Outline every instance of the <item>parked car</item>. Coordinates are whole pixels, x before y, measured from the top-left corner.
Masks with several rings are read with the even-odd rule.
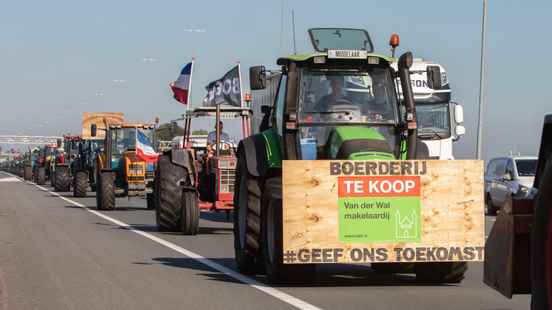
[[[508,156],[504,157],[494,158],[490,160],[486,168],[485,175],[485,209],[487,215],[495,215],[497,211],[501,209],[511,195],[527,195],[532,190],[537,163],[537,157]]]

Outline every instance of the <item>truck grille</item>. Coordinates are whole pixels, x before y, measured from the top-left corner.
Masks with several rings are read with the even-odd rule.
[[[234,191],[235,172],[235,168],[233,169],[224,168],[220,168],[220,193],[233,193]]]

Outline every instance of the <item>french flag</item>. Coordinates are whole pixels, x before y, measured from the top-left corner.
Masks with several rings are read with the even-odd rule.
[[[191,78],[193,65],[193,61],[185,65],[181,71],[180,75],[176,81],[170,84],[172,90],[174,95],[174,99],[185,105],[189,102],[188,101],[191,85]]]
[[[138,128],[136,138],[136,153],[138,157],[142,160],[146,162],[156,162],[159,156],[159,155],[154,149],[152,143],[148,137],[144,133],[144,132]]]

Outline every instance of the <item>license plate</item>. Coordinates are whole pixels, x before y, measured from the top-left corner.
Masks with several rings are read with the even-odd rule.
[[[328,50],[328,58],[331,59],[366,59],[368,55],[367,51],[363,50]]]

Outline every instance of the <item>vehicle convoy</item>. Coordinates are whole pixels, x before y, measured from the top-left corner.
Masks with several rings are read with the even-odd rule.
[[[94,165],[97,154],[103,145],[103,140],[82,139],[82,140],[78,142],[77,148],[77,153],[74,160],[71,163],[71,174],[73,177],[73,197],[85,197],[88,189],[90,186],[91,191],[96,191],[96,185]]]
[[[285,189],[286,164],[302,167],[296,160],[303,160],[306,174],[322,160],[349,160],[354,167],[372,161],[430,159],[427,144],[420,142],[416,121],[417,110],[409,72],[413,62],[412,54],[407,52],[398,59],[374,54],[368,32],[359,29],[317,28],[308,31],[316,53],[294,55],[278,59],[277,63],[281,68],[280,72],[270,72],[272,86],[277,82],[277,88],[267,86],[267,71],[264,66],[250,67],[250,87],[254,91],[252,106],[256,106],[255,97],[274,103],[260,123],[260,132],[240,142],[237,153],[238,158],[234,199],[234,237],[235,259],[240,273],[253,273],[264,269],[270,282],[288,281],[297,278],[308,279],[315,269],[313,263],[321,262],[321,250],[309,236],[330,236],[337,231],[335,220],[330,219],[326,227],[316,226],[323,218],[320,212],[326,212],[307,202],[306,209],[291,209],[284,202],[286,193],[296,198],[288,200],[289,205],[307,196],[317,196],[313,204],[323,204],[325,195],[335,195],[335,184],[317,194],[309,192],[309,188],[323,184],[319,170],[314,171],[312,181],[303,183],[295,192],[301,192],[299,197]],[[409,263],[387,260],[388,256],[382,254],[381,260],[373,261],[372,268],[382,272],[414,273],[420,282],[458,283],[463,279],[468,266],[464,259],[418,263]],[[305,237],[299,257],[290,259],[288,250],[284,253],[285,245]],[[325,249],[335,254],[335,262],[343,262],[343,248]],[[441,75],[429,74],[426,79],[430,85],[440,85]],[[311,221],[313,230],[323,229],[326,231],[313,231],[300,221]],[[400,101],[395,79],[399,81],[403,95]],[[411,219],[403,219],[404,227],[412,227]],[[303,230],[290,233],[285,226],[295,227]],[[301,212],[296,223],[290,217]],[[346,250],[351,247],[339,239]],[[349,259],[356,260],[352,251]],[[411,165],[399,161],[397,165]],[[330,171],[344,171],[339,167]],[[450,110],[446,98],[446,111]],[[432,137],[440,135],[431,131]],[[482,222],[482,212],[477,221]],[[392,40],[393,50],[397,46]]]
[[[453,152],[453,142],[457,141],[465,132],[463,110],[462,105],[451,100],[451,94],[452,92],[445,68],[441,65],[431,61],[427,61],[419,58],[415,58],[410,69],[410,76],[414,97],[416,104],[416,112],[418,124],[418,138],[427,146],[430,158],[443,160],[454,159]],[[435,79],[435,83],[429,83],[428,75],[439,77]],[[400,87],[400,83],[396,82],[399,90],[399,97],[402,98],[402,91]],[[396,69],[396,62],[393,67]]]
[[[216,122],[222,119],[226,120],[239,119],[241,123],[242,137],[247,137],[251,130],[250,120],[252,111],[247,107],[221,106],[217,107],[199,107],[187,112],[184,118],[184,129],[185,133],[182,143],[176,143],[174,148],[165,152],[160,157],[156,172],[155,189],[156,216],[158,229],[162,231],[179,231],[185,234],[193,235],[197,233],[199,221],[199,210],[224,211],[228,214],[234,208],[233,203],[235,171],[236,166],[235,145],[233,141],[221,141],[220,128],[212,150],[206,143],[202,145],[197,137],[192,136],[192,120],[199,118],[215,118]]]
[[[91,137],[96,137],[98,129],[105,132],[103,147],[96,155],[95,164],[96,198],[98,210],[112,210],[116,208],[115,196],[125,197],[142,196],[146,197],[148,210],[154,208],[152,192],[154,175],[154,169],[157,156],[153,149],[154,141],[154,125],[150,124],[124,122],[124,123],[113,124],[105,123],[105,128],[99,129],[96,123],[91,124],[90,131]]]
[[[504,157],[494,158],[489,161],[485,174],[485,202],[486,214],[492,215],[496,215],[497,211],[501,209],[513,195],[518,195],[525,196],[532,188],[538,160],[536,157],[522,156],[508,156]]]
[[[71,168],[70,170],[71,163],[75,155],[75,149],[76,143],[80,140],[80,136],[66,136],[63,137],[62,142],[58,143],[58,146],[54,152],[54,156],[55,160],[50,161],[51,179],[52,186],[56,192],[57,191],[65,192],[70,191],[72,181]]]
[[[536,310],[552,309],[552,113],[545,116],[533,187],[517,195],[510,195],[498,215],[485,245],[484,282],[510,299],[514,294],[532,294],[531,309]]]

